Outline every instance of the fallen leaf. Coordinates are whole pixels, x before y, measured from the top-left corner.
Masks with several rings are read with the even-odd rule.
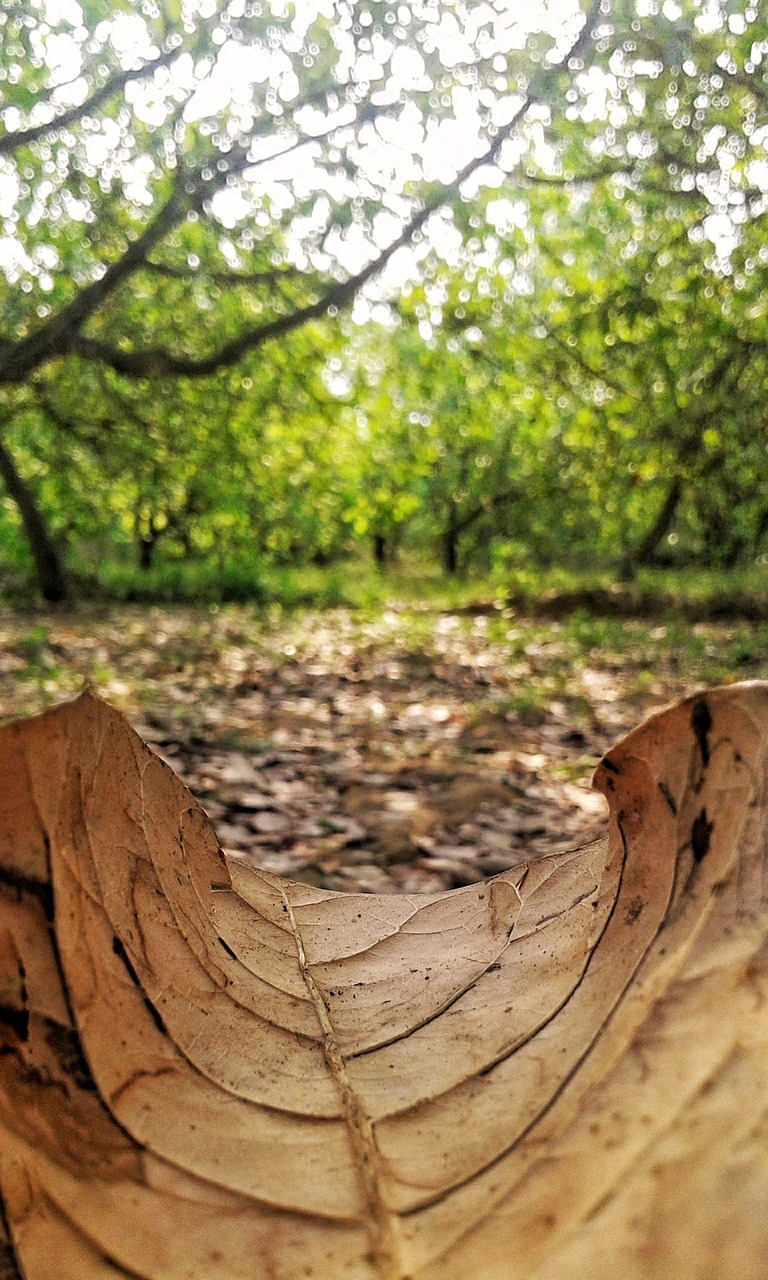
[[[768,1252],[768,877],[766,873],[768,684],[711,690],[653,717],[606,755],[595,778],[612,811],[609,838],[575,852],[543,857],[453,892],[426,893],[428,868],[403,868],[400,895],[343,894],[278,877],[220,852],[205,814],[169,767],[141,743],[124,718],[92,694],[0,732],[0,1266],[27,1279],[268,1280],[637,1280],[763,1280]]]
[[[604,810],[604,802],[601,796],[570,783],[565,783],[562,787],[562,794],[568,801],[589,814],[601,814]]]
[[[254,831],[266,834],[284,832],[289,825],[289,819],[285,814],[264,810],[252,815],[249,821],[251,827]]]

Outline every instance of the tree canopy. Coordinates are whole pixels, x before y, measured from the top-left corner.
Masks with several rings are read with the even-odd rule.
[[[332,559],[367,541],[381,564],[407,540],[454,570],[473,560],[507,566],[520,557],[601,556],[625,573],[658,556],[696,556],[728,565],[763,554],[768,515],[759,480],[766,444],[763,405],[766,351],[764,216],[768,207],[768,24],[749,0],[610,0],[532,4],[523,14],[500,0],[353,4],[126,0],[108,7],[80,0],[8,3],[0,17],[0,422],[0,471],[8,496],[0,517],[0,543],[6,563],[32,566],[48,599],[68,593],[67,568],[86,579],[107,559],[211,561]]]

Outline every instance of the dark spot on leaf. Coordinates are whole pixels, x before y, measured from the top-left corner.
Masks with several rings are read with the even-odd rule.
[[[155,1025],[162,1035],[167,1036],[167,1029],[162,1017],[148,997],[144,996],[143,1002]]]
[[[121,960],[133,982],[141,989],[141,982],[121,940],[116,935],[113,939],[113,952]],[[163,1035],[167,1035],[167,1029],[161,1015],[147,996],[143,994],[143,1002],[155,1025]]]
[[[122,942],[116,935],[113,939],[112,949],[115,955],[121,960],[134,984],[140,986],[139,978]]]
[[[676,801],[668,785],[664,782],[660,780],[658,787],[673,815],[677,815],[678,810]]]
[[[695,703],[692,715],[692,726],[698,742],[704,766],[708,765],[710,756],[709,735],[712,725],[712,718],[707,701],[702,698]]]
[[[15,1253],[11,1244],[0,1240],[0,1280],[23,1280],[22,1275],[18,1268]]]
[[[707,820],[706,808],[703,808],[693,824],[691,834],[691,845],[694,857],[697,862],[701,861],[708,851],[714,823]]]
[[[18,964],[18,972],[20,984],[20,993],[23,1004],[26,1006],[28,1002],[28,990],[26,980],[26,970],[24,965],[20,962]]]
[[[2,1199],[0,1197],[0,1280],[24,1280],[16,1257],[16,1253],[12,1243],[10,1229],[8,1224]]]
[[[78,1088],[92,1092],[96,1092],[96,1085],[90,1072],[77,1032],[52,1020],[46,1019],[45,1026],[45,1038],[48,1045],[54,1052],[63,1071],[74,1083]]]
[[[0,1008],[0,1024],[10,1027],[17,1035],[20,1041],[27,1042],[29,1034],[29,1012],[25,1009],[18,1009],[2,1004]]]
[[[220,944],[227,954],[233,959],[237,960],[238,958],[235,952],[224,939],[220,936],[218,936],[218,940]]]
[[[19,874],[8,868],[0,867],[0,885],[4,885],[16,891],[19,898],[22,893],[27,893],[37,898],[42,904],[46,917],[49,921],[53,919],[54,911],[53,894],[51,885],[47,882]]]
[[[642,913],[645,906],[645,902],[641,897],[637,896],[631,900],[627,906],[624,917],[625,924],[629,926],[635,923]]]

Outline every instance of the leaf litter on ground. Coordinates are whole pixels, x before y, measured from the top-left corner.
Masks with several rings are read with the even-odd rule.
[[[411,893],[439,891],[480,880],[529,858],[580,846],[604,833],[605,801],[589,787],[593,768],[611,744],[653,710],[707,684],[768,674],[766,626],[747,622],[682,624],[679,620],[598,619],[583,612],[549,623],[501,609],[464,614],[394,603],[376,613],[344,609],[282,613],[278,610],[119,607],[109,612],[0,614],[0,698],[4,718],[29,714],[76,694],[87,682],[127,713],[140,734],[172,765],[207,809],[222,847],[272,872],[337,890]]]

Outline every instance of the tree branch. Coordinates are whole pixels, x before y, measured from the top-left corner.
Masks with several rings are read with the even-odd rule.
[[[484,502],[479,502],[453,524],[453,532],[460,536],[466,532],[471,526],[483,516],[508,504],[519,502],[522,495],[519,486],[512,486],[497,493]]]
[[[86,420],[80,420],[66,415],[58,404],[54,403],[46,393],[48,389],[43,387],[39,382],[34,382],[31,387],[41,411],[61,433],[83,441],[92,446],[98,446],[113,426],[113,421],[107,416],[95,421],[90,417]]]
[[[295,280],[306,278],[306,273],[294,267],[281,267],[259,272],[209,271],[202,267],[198,269],[180,267],[147,259],[143,265],[145,270],[167,279],[187,282],[205,280],[227,287],[252,286],[277,283],[283,280]]]
[[[60,130],[98,109],[107,100],[124,89],[128,83],[143,78],[168,65],[184,50],[181,45],[138,67],[113,74],[102,86],[80,104],[67,109],[47,122],[12,132],[0,138],[0,156],[12,154],[21,147],[29,145],[51,132]]]
[[[172,194],[146,229],[129,247],[123,256],[109,267],[100,278],[81,290],[74,299],[46,324],[28,337],[13,345],[0,348],[5,357],[0,363],[0,385],[23,382],[40,364],[53,357],[66,354],[72,347],[73,339],[79,328],[101,305],[106,298],[126,279],[143,265],[146,255],[183,217],[189,205],[184,199],[177,183]]]
[[[80,104],[66,109],[48,122],[15,131],[0,138],[0,156],[11,154],[22,147],[33,143],[46,134],[64,128],[96,110],[133,80],[141,79],[168,65],[186,49],[181,42],[177,47],[167,50],[156,58],[128,71],[116,72],[98,89]],[[214,20],[220,20],[230,5],[228,0],[213,14]],[[49,88],[48,94],[65,86],[69,81]],[[39,100],[33,105],[32,112],[39,104]],[[166,39],[169,33],[166,23]]]
[[[261,136],[274,125],[272,121],[263,121],[227,154],[199,161],[193,174],[177,173],[173,192],[156,216],[119,259],[107,267],[99,279],[84,287],[69,304],[29,336],[13,344],[0,340],[0,385],[21,383],[44,362],[75,349],[75,338],[82,326],[102,305],[111,294],[132,275],[147,264],[147,255],[191,211],[203,212],[207,202],[233,177],[287,155],[293,150],[314,140],[308,136],[295,139],[279,153],[255,159],[251,156],[250,149],[255,137]],[[327,98],[326,90],[316,90],[301,102],[302,107]],[[390,107],[374,108],[373,114],[386,114]],[[210,168],[211,177],[201,176]]]
[[[557,330],[548,325],[542,317],[534,313],[532,317],[538,327],[545,331],[547,339],[553,343],[568,359],[571,363],[576,365],[589,377],[608,386],[619,394],[623,395],[627,394],[642,403],[643,396],[613,378],[608,371],[594,368],[579,349],[571,346],[561,338]]]
[[[318,300],[292,312],[244,332],[209,355],[199,359],[190,359],[161,348],[127,352],[76,332],[70,334],[68,348],[85,357],[105,363],[121,374],[132,377],[169,376],[203,377],[236,363],[248,352],[275,338],[284,336],[311,320],[321,318],[331,308],[345,309],[364,285],[380,273],[398,250],[410,244],[433,214],[453,201],[468,178],[483,166],[494,163],[503,145],[532,105],[543,102],[543,94],[540,90],[529,94],[509,121],[484,151],[465,165],[451,182],[441,185],[431,200],[427,201],[386,249],[355,275],[330,287]],[[600,0],[593,0],[580,33],[562,61],[545,68],[544,81],[547,86],[571,59],[579,57],[588,44],[594,24],[600,14]]]

